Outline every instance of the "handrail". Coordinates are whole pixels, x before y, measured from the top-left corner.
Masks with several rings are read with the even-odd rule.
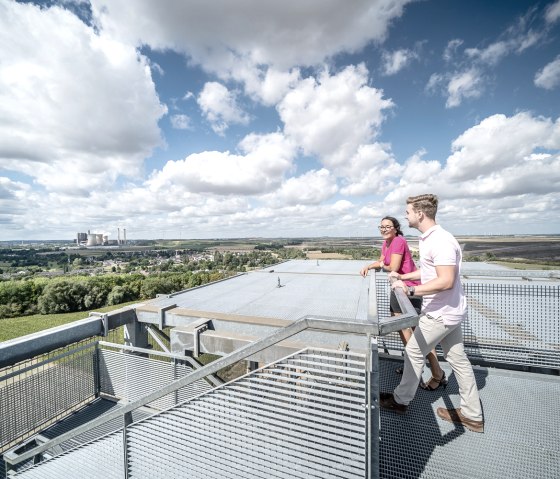
[[[305,316],[287,326],[272,333],[268,336],[247,345],[199,369],[184,377],[174,381],[160,389],[131,402],[126,405],[93,420],[38,446],[18,455],[11,451],[4,455],[5,462],[13,466],[28,460],[49,449],[75,437],[91,429],[112,420],[122,417],[136,409],[146,405],[160,398],[222,369],[247,358],[292,336],[308,329],[331,331],[340,331],[361,334],[376,334],[378,330],[377,324],[369,321],[358,321],[350,323],[339,319],[321,317]]]

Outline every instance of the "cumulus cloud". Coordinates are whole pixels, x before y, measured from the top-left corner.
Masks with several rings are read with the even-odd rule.
[[[216,74],[222,79],[244,80],[247,68],[257,69],[263,64],[285,73],[295,66],[315,66],[341,52],[356,52],[372,41],[382,41],[386,37],[391,21],[401,16],[404,8],[412,0],[355,0],[349,3],[336,0],[288,0],[281,2],[263,2],[259,0],[243,0],[235,2],[219,0],[210,3],[179,0],[168,1],[163,4],[149,0],[137,0],[133,10],[126,0],[92,0],[93,15],[100,28],[112,36],[130,44],[147,45],[158,50],[170,49],[183,53],[206,71]]]
[[[368,86],[368,73],[366,67],[362,64],[357,66],[349,66],[339,73],[331,75],[326,70],[317,78],[307,78],[303,80],[285,96],[277,108],[284,125],[284,133],[308,154],[318,156],[320,161],[328,168],[335,169],[342,166],[355,154],[361,144],[366,144],[377,135],[379,128],[385,117],[385,110],[391,109],[394,103],[389,99],[384,99],[382,91]]]
[[[255,66],[249,63],[240,62],[234,67],[235,71],[232,77],[242,81],[245,86],[245,92],[254,100],[268,106],[276,105],[285,95],[288,91],[296,85],[300,79],[300,72],[299,68],[293,68],[288,71],[281,71],[271,67],[259,65]]]
[[[382,59],[383,64],[382,67],[383,74],[387,76],[393,75],[397,73],[408,66],[413,60],[418,59],[418,55],[415,51],[407,49],[401,49],[393,52],[383,52]]]
[[[398,187],[384,198],[386,202],[403,202],[407,196],[428,191],[433,191],[451,200],[464,203],[467,197],[469,205],[477,200],[484,206],[484,199],[498,199],[507,205],[508,199],[524,195],[531,200],[543,196],[556,195],[560,181],[560,119],[555,120],[533,116],[529,113],[523,112],[511,117],[503,115],[492,115],[466,131],[455,140],[452,145],[453,152],[442,166],[430,161],[423,160],[421,156],[415,156],[408,161],[401,182]],[[413,172],[423,171],[426,175],[409,176]],[[505,217],[507,209],[493,213]]]
[[[343,167],[339,169],[340,174],[345,177],[345,186],[340,190],[344,194],[354,196],[383,193],[393,186],[394,179],[402,173],[402,166],[396,162],[388,144],[374,143],[373,144],[361,145],[356,152]]]
[[[144,158],[162,142],[157,122],[167,111],[159,102],[147,62],[134,48],[97,33],[68,11],[57,7],[41,9],[35,5],[1,1],[0,6],[0,43],[12,47],[0,49],[0,115],[3,120],[0,129],[0,166],[8,170],[17,171],[28,175],[49,190],[57,190],[76,195],[88,195],[91,188],[102,188],[121,174],[138,174]]]
[[[161,171],[155,173],[149,181],[149,185],[152,190],[158,190],[174,185],[179,185],[192,193],[212,193],[222,195],[234,194],[251,195],[269,192],[280,184],[285,173],[291,170],[294,153],[294,149],[290,142],[280,133],[261,135],[250,134],[239,145],[242,154],[233,154],[229,152],[207,151],[190,155],[183,160],[168,162]]]
[[[552,90],[560,85],[560,54],[556,59],[549,63],[535,74],[534,82],[536,86],[549,90]]]
[[[480,71],[475,68],[452,75],[447,85],[447,96],[446,107],[449,108],[455,107],[460,105],[463,99],[468,98],[476,98],[481,96],[483,87],[483,79]]]
[[[249,123],[250,119],[249,115],[242,110],[238,103],[236,93],[227,89],[224,85],[216,82],[207,82],[198,97],[197,101],[204,115],[210,123],[213,130],[220,135],[224,135],[230,124],[241,124],[245,125]]]
[[[463,71],[443,74],[432,74],[426,86],[426,91],[431,92],[437,92],[441,91],[447,97],[446,104],[446,108],[451,108],[458,107],[465,98],[477,98],[481,96],[484,90],[484,80],[481,70],[474,68]]]
[[[293,205],[306,205],[319,204],[327,200],[337,193],[338,189],[335,178],[327,169],[323,168],[319,170],[312,170],[305,173],[300,176],[287,179],[275,193],[269,197],[267,202],[272,204]]]

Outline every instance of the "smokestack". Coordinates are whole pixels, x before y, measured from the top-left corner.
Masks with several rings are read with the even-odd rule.
[[[120,228],[118,228],[117,244],[119,245],[121,244],[120,235]]]
[[[126,244],[126,228],[123,229],[124,241],[125,246]]]

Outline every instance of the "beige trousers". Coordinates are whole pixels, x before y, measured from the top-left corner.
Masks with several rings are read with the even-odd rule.
[[[420,317],[419,323],[405,349],[404,368],[402,379],[400,383],[394,391],[394,399],[400,404],[408,405],[415,396],[425,363],[425,357],[437,344],[441,344],[445,358],[452,368],[458,384],[461,401],[461,412],[468,418],[474,420],[482,420],[482,409],[473,370],[464,350],[462,330],[460,324],[448,326],[444,325],[442,316],[437,319],[423,313]]]

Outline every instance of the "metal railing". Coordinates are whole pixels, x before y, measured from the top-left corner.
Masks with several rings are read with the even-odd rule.
[[[136,443],[135,450],[145,448],[142,441],[135,443],[136,426],[130,424],[130,413],[181,389],[194,384],[205,377],[252,355],[266,348],[274,345],[307,329],[350,332],[366,335],[370,353],[365,357],[362,372],[364,387],[359,408],[362,414],[365,407],[366,415],[362,433],[367,430],[367,434],[362,434],[362,438],[368,438],[364,447],[365,462],[363,468],[364,474],[348,476],[344,466],[350,464],[341,452],[342,465],[333,468],[333,475],[338,469],[342,475],[326,476],[323,469],[315,476],[309,476],[309,464],[289,473],[283,473],[280,468],[277,477],[375,477],[375,472],[378,468],[377,442],[378,418],[376,383],[371,376],[377,368],[376,354],[377,346],[370,333],[378,331],[378,327],[369,322],[353,323],[342,322],[335,319],[307,317],[301,319],[261,340],[246,346],[237,351],[163,387],[102,416],[87,424],[79,426],[72,431],[61,435],[45,444],[40,445],[18,455],[7,453],[5,457],[5,462],[14,468],[19,464],[26,462],[90,429],[120,417],[123,423],[122,438],[124,438],[123,455],[125,452],[124,471],[129,474],[138,458],[129,447]],[[297,370],[311,372],[305,380],[310,391],[291,391],[297,396],[300,392],[304,395],[317,394],[324,403],[326,398],[331,400],[335,397],[351,396],[355,394],[349,384],[356,382],[356,368],[354,363],[356,355],[348,352],[340,352],[341,361],[338,365],[318,364],[313,368],[306,367],[299,358],[301,368],[283,365],[284,371],[277,379],[275,387],[292,382],[301,374]],[[275,444],[291,435],[292,426],[276,429],[279,434],[270,440]],[[17,477],[36,477],[33,469],[17,473]],[[264,427],[257,420],[248,431],[255,435],[257,429]],[[334,454],[331,449],[328,453],[323,452],[324,457],[316,459],[318,464]],[[264,462],[273,460],[273,455],[269,453],[266,461],[263,455],[258,461]],[[113,436],[96,441],[96,444],[114,440]],[[156,453],[156,449],[150,448],[138,454]],[[279,399],[289,409],[293,408],[286,399]],[[214,477],[207,469],[204,476],[191,476],[194,477]],[[135,476],[113,476],[116,477],[144,477],[142,472]],[[48,467],[44,469],[42,464],[40,474],[46,474]],[[233,477],[260,477],[256,471],[254,476],[230,476]],[[80,457],[85,454],[83,448],[78,448]],[[295,381],[299,387],[304,379],[300,378]],[[371,344],[375,345],[375,354],[371,354]],[[311,425],[313,419],[306,419],[306,424]],[[228,401],[228,405],[223,412],[229,414],[226,410],[231,406]],[[60,458],[69,458],[70,454],[65,454]],[[350,413],[346,412],[341,417],[348,417]],[[332,421],[337,414],[330,414]],[[251,409],[251,401],[245,407]],[[311,445],[305,439],[302,444]],[[151,462],[150,454],[145,461]],[[327,404],[323,404],[319,409],[324,409]],[[329,399],[329,394],[335,395]],[[160,477],[174,477],[167,475]],[[39,477],[50,477],[43,475]]]
[[[482,283],[466,282],[463,284],[468,304],[468,317],[462,324],[465,348],[468,356],[474,363],[483,364],[489,363],[522,367],[560,370],[560,284],[512,283]],[[380,276],[376,278],[377,286],[377,306],[381,317],[389,314],[389,286],[384,277]],[[379,344],[388,352],[402,352],[404,348],[397,334],[391,334],[384,337]]]
[[[96,380],[97,364],[95,342],[86,341],[19,363],[13,367],[5,368],[0,371],[0,453],[45,427],[52,422],[64,417],[80,406],[89,402],[96,396],[97,390]]]

